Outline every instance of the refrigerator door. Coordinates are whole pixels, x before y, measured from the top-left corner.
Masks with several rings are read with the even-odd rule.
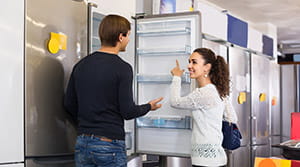
[[[252,152],[251,159],[251,167],[254,166],[255,158],[256,157],[270,157],[270,145],[256,145],[258,146],[253,146],[251,147],[252,151],[251,154]]]
[[[244,146],[250,145],[250,106],[251,102],[250,95],[250,57],[249,53],[239,48],[229,47],[229,66],[230,72],[231,88],[230,95],[232,104],[238,117],[238,127],[242,135],[242,141],[241,145]],[[235,154],[238,156],[240,154]]]
[[[270,88],[271,116],[271,145],[281,144],[280,143],[282,142],[280,141],[281,135],[281,126],[282,122],[280,121],[281,117],[280,106],[281,108],[280,100],[281,102],[280,93],[280,65],[279,65],[276,63],[272,62],[271,64],[270,62],[270,79],[271,85],[270,83]],[[276,148],[272,147],[271,153],[272,156],[276,156],[281,155],[281,153],[280,148]]]
[[[0,65],[0,74],[1,78],[0,87],[0,130],[1,134],[0,141],[0,164],[5,163],[24,162],[24,83],[24,12],[24,1],[14,0],[9,1],[2,1],[1,5],[0,16],[0,58],[1,56]]]
[[[69,0],[50,0],[46,1],[32,0],[26,0],[26,32],[25,79],[25,157],[36,156],[44,156],[56,154],[62,154],[73,153],[73,149],[76,137],[76,131],[71,119],[64,109],[63,102],[64,90],[70,75],[73,65],[84,56],[87,54],[87,5],[83,2],[77,2]]]
[[[202,47],[211,49],[216,55],[218,55],[222,56],[225,60],[227,62],[228,62],[227,59],[228,55],[227,51],[228,53],[228,47],[222,44],[212,41],[211,41],[207,39],[203,39],[202,42]]]
[[[281,111],[282,133],[281,132],[282,137],[282,141],[285,141],[290,140],[291,122],[291,113],[297,111],[297,104],[295,99],[297,99],[297,84],[295,81],[299,80],[297,78],[298,76],[296,75],[297,67],[296,65],[281,65],[281,93],[282,107]]]
[[[196,12],[191,13],[177,14],[172,14],[157,16],[151,16],[137,20],[136,37],[136,61],[137,99],[139,104],[147,103],[149,100],[160,97],[164,97],[163,107],[156,111],[150,112],[147,115],[136,120],[136,150],[140,153],[144,153],[164,155],[185,156],[189,156],[190,152],[191,129],[192,121],[190,111],[176,109],[171,107],[169,101],[169,91],[172,78],[170,71],[176,64],[176,60],[179,61],[181,68],[186,69],[188,62],[188,57],[195,48],[201,47],[200,18],[200,14]],[[182,95],[188,94],[192,88],[190,79],[187,73],[182,78]]]
[[[13,164],[1,165],[0,163],[0,167],[24,167],[24,163],[19,163],[21,164]]]
[[[250,146],[243,146],[239,148],[238,149],[233,151],[229,154],[228,159],[229,159],[227,167],[251,167],[250,164],[250,157],[251,153]]]
[[[270,63],[269,59],[263,56],[259,56],[254,54],[251,54],[251,92],[252,120],[251,124],[252,128],[252,145],[269,144],[270,126],[270,109],[269,96],[270,98],[269,89],[269,73]]]
[[[56,157],[38,158],[28,159],[25,161],[25,165],[28,167],[73,167],[75,166],[75,162],[73,156],[68,156],[66,157]]]

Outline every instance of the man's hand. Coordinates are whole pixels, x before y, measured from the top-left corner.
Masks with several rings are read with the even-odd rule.
[[[159,103],[161,100],[162,102],[163,97],[161,97],[150,101],[149,104],[151,105],[151,109],[152,111],[157,109],[161,107],[163,105],[161,104],[156,104]]]

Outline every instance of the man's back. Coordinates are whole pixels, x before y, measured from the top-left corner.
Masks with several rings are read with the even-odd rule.
[[[78,122],[78,134],[92,134],[107,137],[111,139],[115,139],[124,140],[125,135],[124,128],[124,119],[131,119],[145,114],[149,111],[151,106],[149,104],[138,106],[135,105],[132,99],[132,70],[131,66],[116,55],[102,52],[96,52],[81,60],[74,68],[70,82],[74,82],[74,91],[76,92],[78,108],[77,118]]]

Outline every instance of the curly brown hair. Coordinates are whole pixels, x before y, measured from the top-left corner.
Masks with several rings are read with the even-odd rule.
[[[229,69],[228,65],[225,61],[223,57],[219,56],[216,56],[214,52],[211,50],[207,48],[199,48],[194,50],[194,52],[196,52],[202,56],[205,61],[205,64],[211,64],[211,68],[209,74],[209,76],[212,82],[216,87],[221,98],[224,98],[229,95],[229,85],[230,81],[229,76]]]

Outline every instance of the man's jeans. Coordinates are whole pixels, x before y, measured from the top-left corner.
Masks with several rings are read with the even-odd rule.
[[[81,135],[77,137],[77,141],[75,147],[75,157],[76,167],[127,167],[127,162],[125,146],[125,142],[122,140],[112,140],[112,142],[102,141],[97,137],[93,136],[87,136]]]

